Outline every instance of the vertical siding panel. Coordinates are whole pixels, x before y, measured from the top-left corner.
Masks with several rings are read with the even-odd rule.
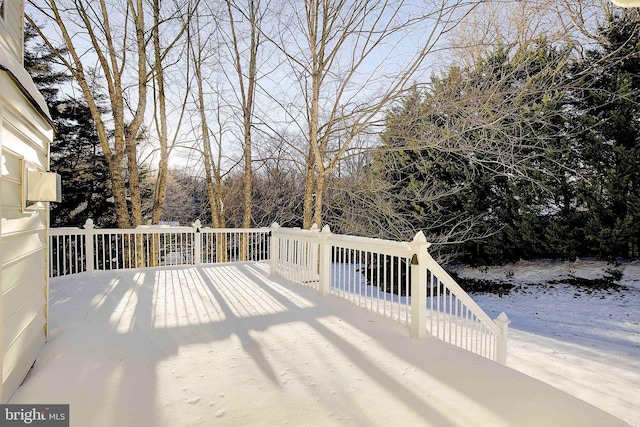
[[[2,374],[3,384],[2,401],[6,402],[28,372],[40,348],[46,339],[47,305],[47,283],[46,260],[47,254],[46,209],[27,213],[22,212],[21,203],[16,206],[21,199],[21,172],[16,170],[16,154],[3,148],[2,157],[8,166],[3,169],[0,184],[3,188],[0,193],[13,196],[0,201],[2,212],[0,235],[0,275],[2,282],[2,313],[0,319],[2,323]],[[47,165],[32,163],[40,169],[45,169]],[[24,146],[34,145],[28,141],[23,141]],[[16,146],[16,140],[12,138],[12,144]]]
[[[0,16],[0,47],[4,48],[5,50],[12,51],[9,47],[8,42],[10,39],[8,36],[8,32],[4,17],[5,13],[4,12],[3,16]],[[5,5],[5,10],[7,9],[7,5]]]
[[[36,274],[4,295],[4,309],[3,321],[6,336],[13,336],[17,339],[22,336],[22,332],[29,327],[35,320],[44,324],[46,320],[43,313],[42,308],[46,302],[42,291],[40,278]],[[6,339],[2,346],[2,350],[5,354],[13,343]]]

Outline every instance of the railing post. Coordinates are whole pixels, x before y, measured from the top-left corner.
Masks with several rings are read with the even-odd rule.
[[[501,364],[506,365],[507,343],[508,330],[508,326],[511,322],[508,317],[504,312],[501,312],[499,316],[495,320],[496,325],[497,325],[501,332],[496,341],[496,361]]]
[[[320,230],[315,222],[313,223],[310,229],[317,237],[318,245],[311,243],[306,244],[306,252],[305,257],[307,261],[307,278],[306,280],[310,283],[314,281],[319,278],[319,234]]]
[[[412,252],[414,253],[411,264],[411,320],[410,331],[411,337],[418,338],[426,335],[426,310],[427,294],[426,290],[427,274],[427,250],[430,245],[427,241],[422,231],[419,231],[416,235],[411,243]]]
[[[194,241],[194,258],[195,256],[194,265],[196,266],[200,266],[202,262],[202,239],[200,229],[202,226],[201,222],[198,218],[191,226],[195,229],[194,232],[193,243]]]
[[[86,272],[93,272],[95,269],[95,265],[94,260],[95,260],[94,237],[94,224],[92,219],[87,219],[84,225],[85,246],[86,266]]]
[[[325,225],[319,235],[319,282],[320,290],[322,295],[329,295],[331,290],[331,247],[327,242],[331,232],[329,225]]]
[[[280,228],[279,223],[275,222],[271,225],[271,229],[270,234],[271,234],[270,255],[270,269],[269,273],[271,277],[277,276],[277,259],[279,255],[280,249],[279,250],[280,243],[280,239],[273,234]]]

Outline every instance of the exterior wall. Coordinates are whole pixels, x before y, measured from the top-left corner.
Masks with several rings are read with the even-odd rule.
[[[39,204],[30,210],[23,210],[23,163],[33,170],[46,171],[49,166],[49,146],[53,136],[53,130],[50,124],[32,105],[24,95],[15,79],[6,71],[0,69],[0,289],[0,341],[2,345],[0,356],[0,371],[2,379],[2,387],[0,391],[0,402],[6,403],[29,371],[47,337],[48,283],[47,265],[48,261],[48,204]],[[14,2],[5,3],[5,7]]]
[[[23,61],[24,46],[23,35],[24,10],[23,1],[17,0],[3,0],[4,18],[0,15],[0,46],[10,53],[21,65]]]

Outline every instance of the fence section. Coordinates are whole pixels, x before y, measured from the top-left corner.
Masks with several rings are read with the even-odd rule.
[[[423,234],[419,233],[412,242],[398,242],[369,238],[333,234],[327,226],[320,232],[316,227],[309,230],[296,230],[279,228],[276,223],[272,228],[271,273],[292,281],[314,287],[324,294],[333,294],[354,304],[409,326],[412,336],[421,336],[427,333],[453,345],[502,363],[506,362],[506,339],[508,320],[503,314],[494,322],[428,253],[428,244]]]
[[[291,281],[318,289],[320,284],[318,265],[319,244],[317,228],[311,230],[289,229],[280,228],[276,223],[272,227],[271,242],[270,269],[271,275],[276,275]]]
[[[506,363],[506,340],[507,326],[509,322],[503,312],[494,322],[440,265],[427,253],[427,284],[426,288],[427,298],[427,328],[431,335],[456,346],[499,362]]]
[[[97,229],[93,227],[93,222],[89,219],[83,229],[75,228],[58,228],[49,230],[50,250],[49,275],[54,277],[96,270],[113,270],[162,266],[199,265],[213,263],[268,260],[270,229],[215,229],[201,227],[199,220],[190,227],[141,226],[135,229]]]
[[[49,230],[49,276],[54,277],[71,274],[81,273],[87,271],[87,245],[86,243],[87,235],[77,228],[58,228]]]
[[[331,259],[330,292],[359,306],[405,324],[411,325],[411,289],[410,278],[412,253],[410,245],[404,242],[399,242],[377,239],[329,234],[326,239],[327,249],[330,253]],[[330,230],[324,229],[325,234]]]
[[[270,253],[270,229],[266,228],[254,229],[231,229],[209,228],[198,228],[200,254],[197,258],[201,264],[209,264],[229,262],[256,261],[264,261],[269,259]]]

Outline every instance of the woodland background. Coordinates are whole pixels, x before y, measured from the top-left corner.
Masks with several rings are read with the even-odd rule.
[[[311,226],[329,224],[333,232],[405,240],[422,230],[432,243],[431,252],[443,261],[461,261],[473,264],[501,264],[520,259],[593,257],[610,261],[640,257],[640,13],[634,9],[619,9],[604,1],[451,1],[431,2],[308,0],[230,0],[224,1],[170,0],[31,1],[24,63],[47,100],[57,129],[51,152],[51,169],[63,176],[63,202],[51,206],[51,226],[80,226],[91,217],[99,227],[127,227],[166,221],[189,225],[196,219],[212,227]]]

